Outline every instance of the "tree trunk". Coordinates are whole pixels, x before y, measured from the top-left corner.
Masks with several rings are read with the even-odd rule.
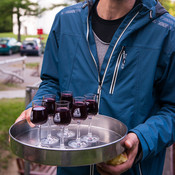
[[[17,8],[17,17],[18,31],[18,40],[20,43],[21,39],[21,33],[20,32],[21,28],[20,15],[21,17],[19,10],[19,8]]]

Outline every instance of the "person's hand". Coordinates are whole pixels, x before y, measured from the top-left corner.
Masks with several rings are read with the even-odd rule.
[[[119,165],[114,166],[112,165],[108,165],[105,163],[103,163],[97,164],[97,168],[98,172],[102,175],[119,175],[124,172],[131,168],[133,164],[138,151],[139,140],[136,134],[134,133],[129,133],[125,138],[122,144],[125,147],[128,159],[126,162]]]
[[[34,127],[36,125],[32,124],[31,120],[30,122],[30,117],[32,108],[28,108],[28,109],[22,112],[20,116],[16,119],[15,123],[24,119],[26,119],[28,123],[31,127]]]

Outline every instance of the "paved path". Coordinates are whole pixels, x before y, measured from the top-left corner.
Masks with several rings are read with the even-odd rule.
[[[23,90],[14,90],[4,91],[0,91],[0,99],[5,98],[24,98],[25,96],[25,89],[21,89]]]

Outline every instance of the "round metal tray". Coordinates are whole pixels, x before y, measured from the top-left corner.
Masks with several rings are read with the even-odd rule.
[[[49,147],[37,147],[38,137],[38,127],[30,127],[26,121],[27,120],[23,120],[12,125],[9,130],[10,138],[10,146],[13,153],[22,158],[29,161],[49,165],[54,165],[66,167],[78,166],[89,165],[107,161],[113,158],[118,155],[124,151],[124,149],[121,145],[121,141],[126,135],[128,130],[126,126],[120,121],[110,117],[102,115],[97,115],[93,117],[92,124],[92,133],[99,136],[100,140],[96,144],[92,144],[85,148],[79,149],[74,149],[70,148],[67,144],[71,139],[76,139],[74,138],[65,139],[65,149],[60,149],[58,143]],[[87,135],[89,120],[87,119],[81,123],[80,131],[81,135]],[[41,132],[41,138],[46,137],[47,133],[47,125],[42,125]],[[73,119],[71,123],[68,128],[76,133],[77,126],[75,121]],[[52,135],[56,136],[60,128],[59,126],[52,124]]]

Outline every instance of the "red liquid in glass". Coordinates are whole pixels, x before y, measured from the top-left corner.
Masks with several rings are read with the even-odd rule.
[[[69,125],[71,121],[71,114],[69,108],[65,107],[60,107],[56,109],[55,114],[53,120],[55,124],[60,125]]]
[[[87,117],[87,107],[85,103],[81,102],[76,102],[73,104],[72,111],[72,118],[75,120],[85,120]]]
[[[46,122],[48,118],[48,116],[46,108],[42,106],[35,106],[37,107],[33,107],[32,110],[31,117],[30,118],[32,123],[35,124],[42,124],[46,123]]]
[[[55,111],[55,99],[51,98],[45,98],[43,101],[45,107],[46,107],[48,115],[54,115]]]
[[[98,111],[98,105],[96,101],[94,100],[89,100],[91,99],[87,100],[86,99],[87,110],[88,114],[92,115],[96,115]]]
[[[73,103],[73,98],[72,94],[66,93],[62,93],[61,96],[61,100],[64,100],[70,102],[70,105],[69,106],[71,110]]]

